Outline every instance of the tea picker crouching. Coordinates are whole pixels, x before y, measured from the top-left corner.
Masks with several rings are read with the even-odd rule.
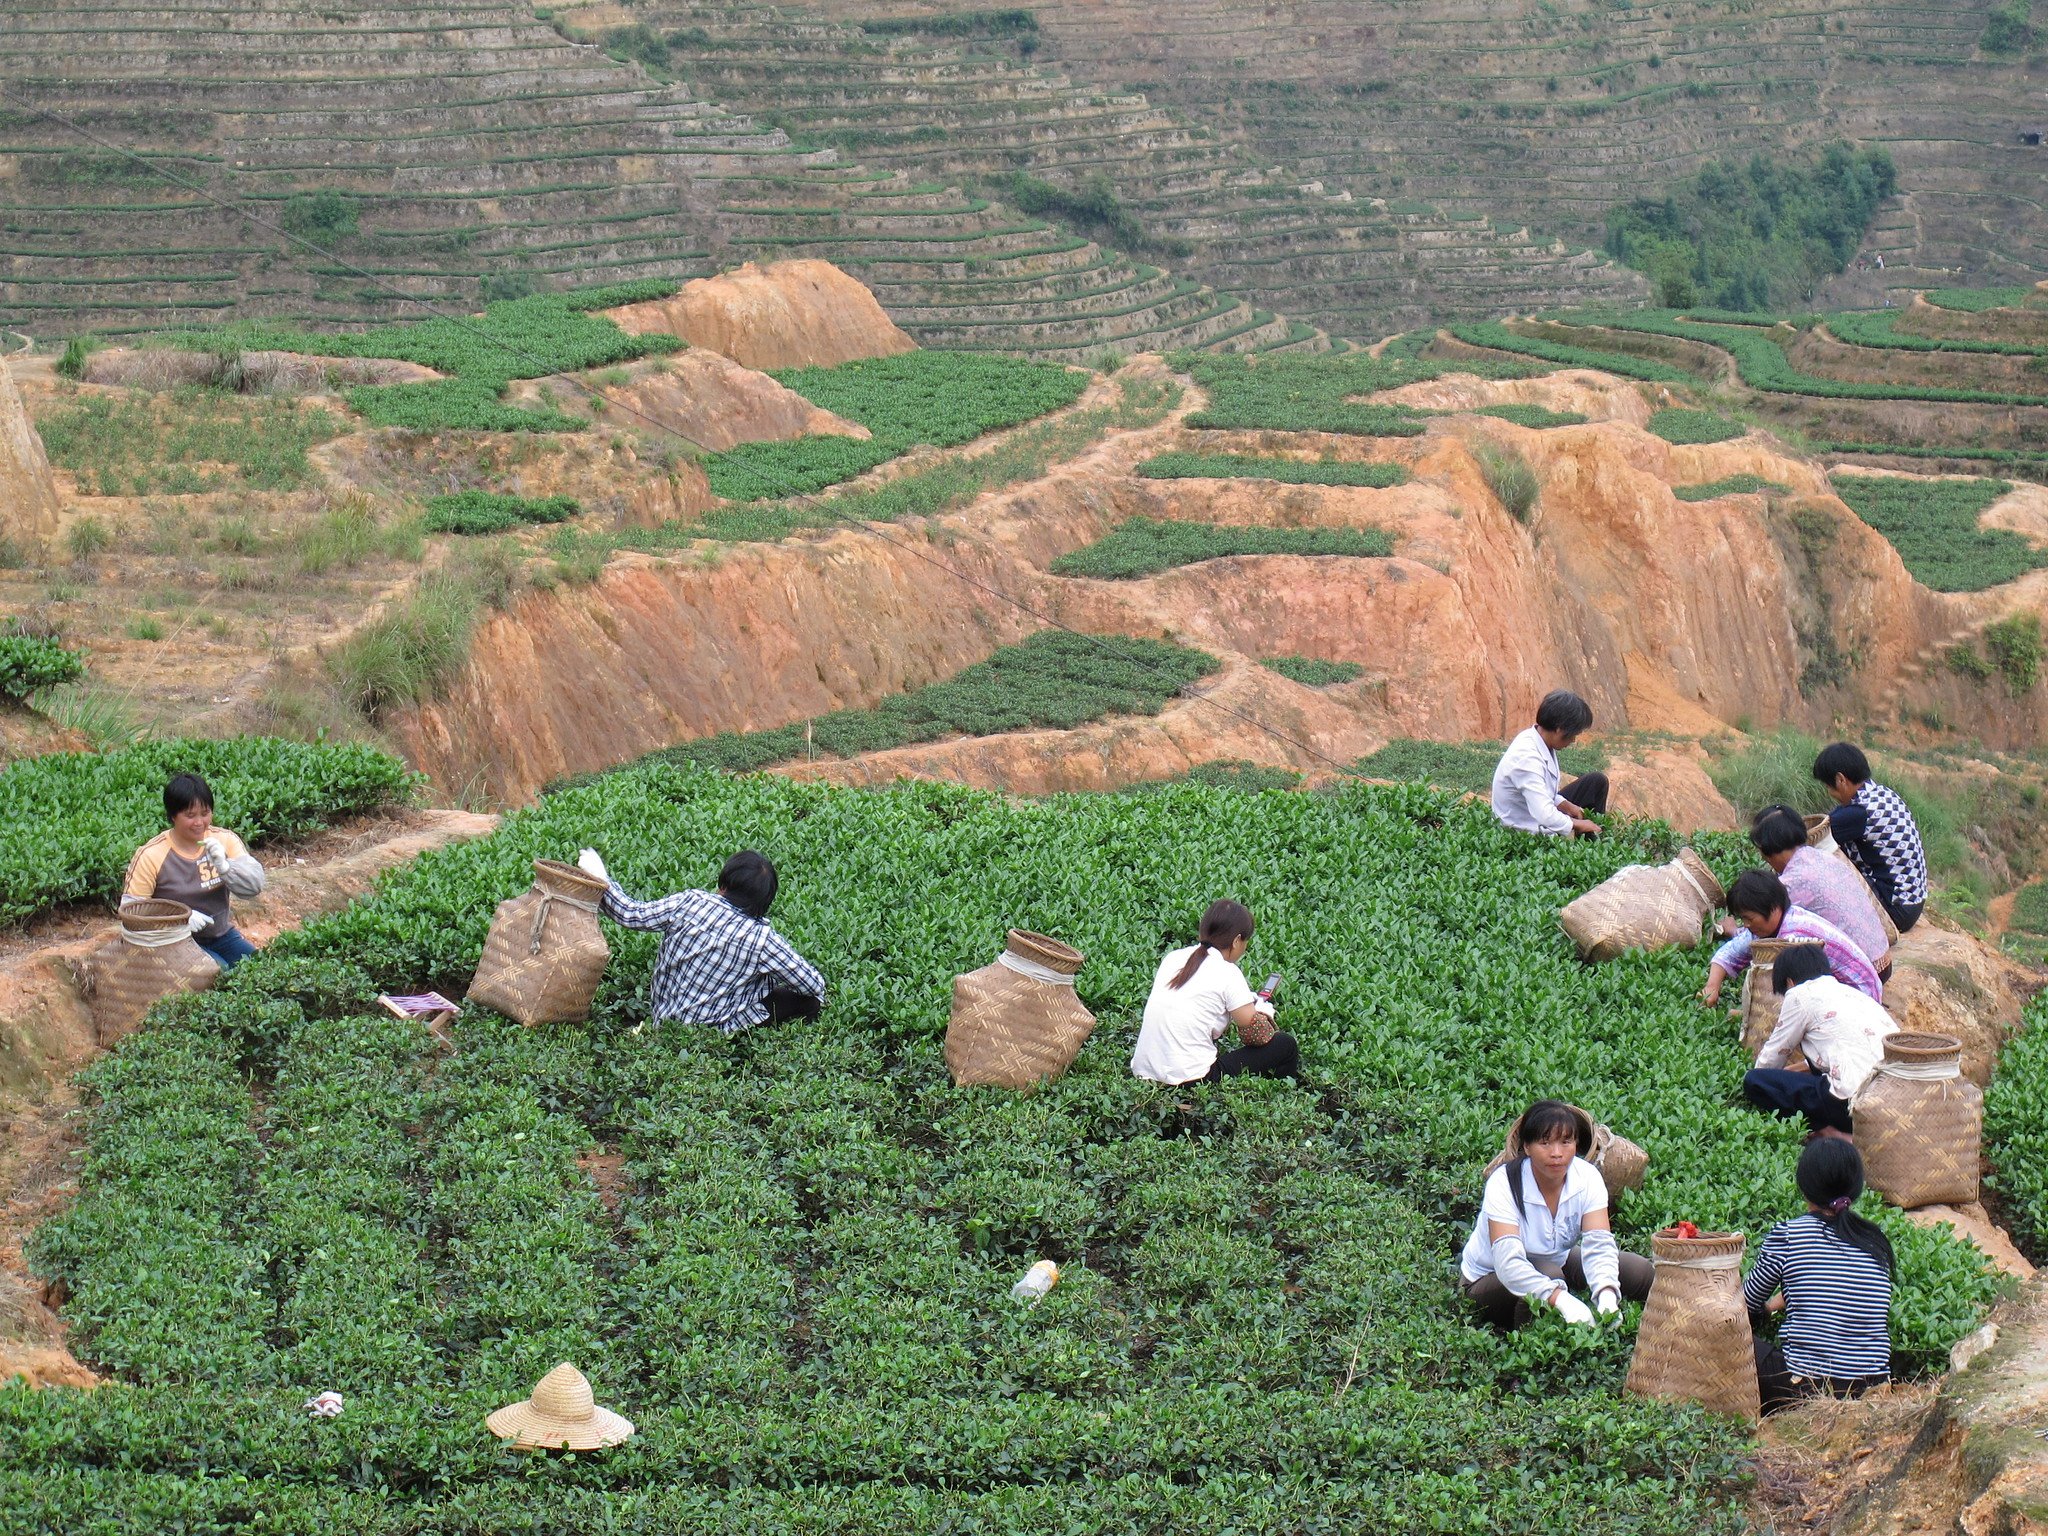
[[[1883,985],[1867,954],[1837,926],[1793,902],[1783,882],[1769,870],[1753,869],[1740,874],[1728,891],[1726,907],[1740,926],[1732,938],[1715,951],[1700,998],[1708,1006],[1718,1003],[1725,980],[1748,969],[1754,940],[1775,938],[1816,943],[1822,946],[1832,975],[1877,1003],[1883,1000]]]
[[[826,989],[824,979],[766,920],[780,882],[774,865],[760,853],[745,849],[729,858],[721,870],[716,891],[689,890],[646,903],[631,898],[610,877],[599,854],[587,848],[580,853],[577,866],[607,885],[598,910],[624,928],[662,934],[652,979],[652,1018],[712,1026],[730,1037],[760,1024],[819,1017]]]
[[[1596,1314],[1617,1314],[1623,1299],[1647,1299],[1654,1279],[1653,1265],[1638,1255],[1621,1252],[1611,1229],[1608,1191],[1601,1173],[1586,1159],[1594,1146],[1595,1128],[1589,1115],[1562,1101],[1546,1100],[1534,1103],[1518,1122],[1522,1156],[1510,1159],[1487,1178],[1480,1213],[1460,1261],[1461,1290],[1489,1322],[1505,1330],[1526,1323],[1537,1305],[1552,1305],[1572,1323],[1592,1323]],[[1572,1292],[1590,1290],[1595,1308],[1591,1309]]]
[[[235,924],[229,897],[253,898],[263,892],[267,880],[261,864],[234,833],[213,824],[214,797],[209,785],[199,775],[183,773],[169,779],[162,796],[169,828],[140,847],[132,857],[124,881],[121,904],[153,900],[172,900],[192,909],[190,923],[193,940],[225,970],[257,951]]]
[[[1565,786],[1557,753],[1573,744],[1594,722],[1591,707],[1575,693],[1558,689],[1545,696],[1538,708],[1534,725],[1515,737],[1498,763],[1492,783],[1491,802],[1497,818],[1509,828],[1545,835],[1597,837],[1601,828],[1590,816],[1606,812],[1610,785],[1605,773],[1591,772]]]
[[[1212,902],[1202,919],[1198,944],[1169,952],[1158,967],[1131,1062],[1132,1073],[1139,1078],[1176,1086],[1240,1075],[1294,1077],[1298,1067],[1298,1049],[1291,1035],[1275,1030],[1273,1003],[1253,992],[1237,963],[1248,949],[1254,928],[1252,913],[1234,900]],[[1239,1049],[1219,1054],[1216,1041],[1234,1024],[1243,1043]]]
[[[1744,1093],[1757,1108],[1784,1116],[1803,1113],[1811,1130],[1819,1135],[1847,1137],[1852,1131],[1850,1104],[1882,1059],[1885,1039],[1897,1031],[1897,1023],[1882,1006],[1832,976],[1824,954],[1813,945],[1800,945],[1781,954],[1774,963],[1772,985],[1784,998],[1775,1027],[1743,1081]],[[1811,1071],[1786,1070],[1794,1052],[1802,1053]]]

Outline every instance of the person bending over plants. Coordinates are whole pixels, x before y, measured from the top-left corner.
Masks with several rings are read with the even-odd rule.
[[[1896,791],[1874,781],[1865,753],[1853,744],[1833,743],[1818,753],[1811,772],[1837,803],[1829,815],[1829,825],[1836,842],[1858,867],[1902,934],[1910,930],[1922,915],[1927,894],[1927,872],[1923,841],[1911,811]]]
[[[1793,905],[1817,914],[1842,930],[1872,962],[1882,982],[1891,980],[1889,944],[1874,894],[1849,863],[1809,845],[1804,818],[1792,808],[1776,804],[1756,814],[1749,836],[1769,867],[1782,881]],[[1723,920],[1720,930],[1724,936],[1732,935],[1738,926],[1731,917]]]
[[[1747,969],[1755,940],[1775,938],[1819,943],[1823,948],[1832,973],[1840,980],[1881,1004],[1884,986],[1869,958],[1842,930],[1815,913],[1793,903],[1784,883],[1767,869],[1753,869],[1738,876],[1729,890],[1725,906],[1740,927],[1714,954],[1700,1000],[1709,1005],[1718,1003],[1725,980]]]
[[[1611,1229],[1608,1193],[1602,1174],[1587,1159],[1594,1145],[1595,1125],[1581,1109],[1555,1099],[1534,1102],[1518,1122],[1521,1154],[1488,1175],[1478,1218],[1460,1260],[1461,1290],[1488,1322],[1504,1331],[1530,1321],[1533,1307],[1549,1304],[1574,1324],[1591,1324],[1596,1314],[1618,1314],[1623,1298],[1640,1301],[1650,1293],[1655,1271],[1648,1259],[1620,1251]],[[1573,1292],[1589,1289],[1595,1305],[1590,1309]]]
[[[253,899],[266,888],[265,870],[235,833],[213,825],[214,797],[209,785],[198,774],[180,773],[169,779],[162,795],[169,828],[142,845],[132,857],[124,881],[121,904],[150,899],[172,900],[193,909],[190,921],[193,940],[226,970],[256,951],[236,925],[230,905],[230,895]]]
[[[1605,773],[1591,772],[1562,786],[1558,753],[1573,744],[1594,722],[1591,707],[1576,693],[1560,690],[1549,693],[1539,704],[1534,725],[1515,736],[1497,766],[1492,783],[1492,803],[1496,816],[1510,828],[1547,835],[1597,837],[1601,828],[1590,816],[1606,812],[1609,786]]]
[[[1274,1004],[1251,989],[1239,967],[1255,929],[1252,914],[1242,904],[1228,899],[1212,902],[1201,919],[1199,943],[1169,952],[1158,966],[1131,1061],[1131,1072],[1141,1079],[1178,1086],[1247,1074],[1291,1078],[1297,1074],[1299,1052],[1294,1038],[1274,1028]],[[1217,1041],[1234,1024],[1242,1043],[1239,1049],[1219,1054]]]
[[[1864,1186],[1863,1162],[1852,1141],[1830,1138],[1810,1142],[1798,1161],[1794,1178],[1808,1205],[1805,1213],[1775,1226],[1765,1238],[1743,1287],[1752,1325],[1762,1410],[1766,1415],[1817,1394],[1856,1396],[1890,1379],[1889,1313],[1896,1265],[1890,1241],[1876,1225],[1850,1210]],[[1763,1337],[1772,1313],[1783,1313],[1775,1344]]]
[[[646,903],[632,899],[613,881],[597,851],[583,849],[577,866],[608,886],[598,910],[624,928],[662,934],[651,983],[651,1018],[707,1025],[730,1037],[763,1023],[819,1017],[826,989],[823,977],[766,920],[780,883],[774,864],[760,853],[745,849],[732,855],[721,868],[716,891],[689,890]]]
[[[1833,977],[1824,954],[1817,946],[1799,945],[1782,952],[1773,965],[1773,987],[1783,997],[1776,1026],[1743,1081],[1744,1092],[1755,1107],[1785,1117],[1802,1113],[1815,1135],[1845,1137],[1853,1131],[1849,1105],[1882,1059],[1884,1039],[1897,1031],[1898,1024],[1882,1006]],[[1795,1052],[1802,1053],[1810,1071],[1784,1069]]]

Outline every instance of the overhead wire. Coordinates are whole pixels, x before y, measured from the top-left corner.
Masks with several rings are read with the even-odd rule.
[[[652,429],[706,454],[712,450],[630,402],[612,399],[572,374],[558,371],[553,359],[529,351],[462,314],[384,284],[373,274],[335,252],[216,194],[210,187],[174,174],[153,159],[95,132],[65,114],[19,95],[0,79],[0,98],[59,125],[100,148],[138,164],[149,174],[201,198],[234,217],[281,238],[369,283],[376,295],[410,304],[539,369],[532,377],[556,377],[597,403],[595,410],[616,410],[639,419]],[[868,535],[1051,628],[1092,643],[1120,661],[1161,678],[1172,678],[1171,672],[1119,647],[1106,637],[1076,629],[1012,593],[957,568],[905,540],[893,537],[877,524],[832,509],[831,498],[793,488],[793,483],[757,471],[757,477],[786,491],[778,500],[795,502],[843,526]],[[1185,697],[1269,736],[1341,773],[1350,766],[1242,709],[1198,692]]]

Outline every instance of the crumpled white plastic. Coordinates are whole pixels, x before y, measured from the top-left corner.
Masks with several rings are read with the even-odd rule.
[[[315,1417],[330,1418],[337,1416],[342,1412],[344,1405],[343,1395],[331,1390],[323,1391],[308,1399],[303,1405],[306,1412]]]

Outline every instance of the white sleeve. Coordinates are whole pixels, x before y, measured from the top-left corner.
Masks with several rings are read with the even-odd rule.
[[[1799,995],[1805,990],[1803,985],[1787,992],[1782,1001],[1774,1029],[1758,1052],[1753,1065],[1756,1069],[1765,1070],[1782,1068],[1803,1039],[1807,1031],[1806,1000]],[[1759,973],[1756,985],[1766,985],[1763,975]]]
[[[266,884],[266,875],[262,865],[253,855],[246,852],[239,857],[226,859],[223,870],[223,880],[231,895],[242,898],[252,898],[262,894]]]
[[[1562,1283],[1538,1271],[1530,1262],[1521,1235],[1520,1214],[1515,1208],[1508,1180],[1510,1170],[1517,1166],[1512,1160],[1489,1177],[1482,1202],[1481,1221],[1490,1243],[1490,1256],[1496,1276],[1511,1294],[1524,1297],[1547,1295]],[[1517,1235],[1495,1239],[1490,1235],[1495,1222],[1513,1224]]]
[[[1572,820],[1557,809],[1557,795],[1550,789],[1546,774],[1523,755],[1509,765],[1510,781],[1515,793],[1523,800],[1530,818],[1540,832],[1550,835],[1561,835],[1573,831]]]
[[[1250,987],[1239,966],[1225,961],[1222,967],[1219,990],[1222,997],[1226,1015],[1256,1000],[1256,994]]]
[[[1619,1249],[1612,1230],[1598,1229],[1583,1231],[1581,1245],[1582,1266],[1590,1293],[1597,1297],[1602,1289],[1612,1289],[1619,1295]]]

